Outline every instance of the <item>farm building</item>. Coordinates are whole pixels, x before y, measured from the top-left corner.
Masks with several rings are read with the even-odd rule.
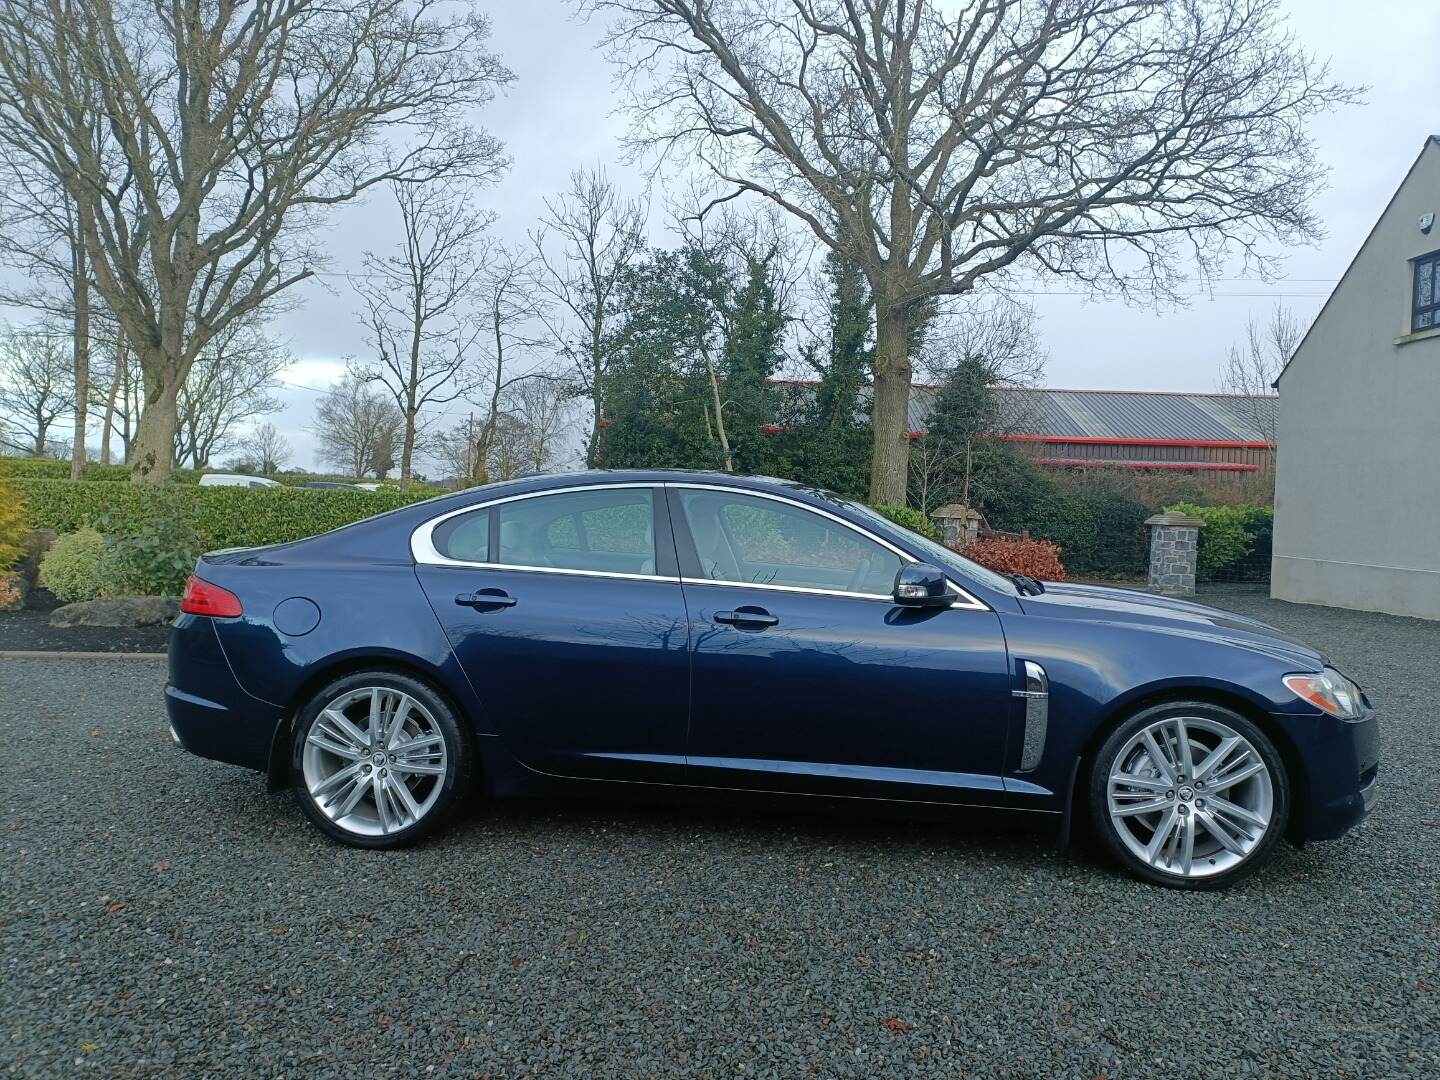
[[[1003,439],[1031,445],[1037,465],[1060,469],[1097,466],[1199,472],[1257,473],[1271,464],[1278,398],[1274,397],[1154,391],[1075,390],[1036,388],[1002,388],[1008,416]],[[918,383],[911,392],[909,423],[913,438],[923,434],[939,388]],[[812,383],[791,381],[778,384],[809,393]]]

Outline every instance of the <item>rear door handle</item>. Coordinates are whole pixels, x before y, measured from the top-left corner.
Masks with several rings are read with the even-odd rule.
[[[477,609],[505,608],[517,605],[517,600],[500,589],[485,589],[470,593],[463,593],[456,596],[454,601],[457,605],[471,607]]]
[[[732,610],[721,610],[713,613],[712,620],[718,623],[763,627],[777,625],[780,620],[761,607],[747,606]]]

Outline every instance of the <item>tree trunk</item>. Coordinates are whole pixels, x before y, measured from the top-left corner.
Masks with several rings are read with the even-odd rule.
[[[102,426],[100,453],[100,462],[104,465],[111,464],[111,449],[110,445],[113,434],[115,413],[123,378],[125,359],[125,349],[123,333],[117,335],[115,354],[115,370],[107,397]]]
[[[82,238],[73,239],[73,275],[72,282],[74,303],[73,320],[73,357],[75,400],[74,423],[70,478],[76,480],[80,479],[86,460],[86,443],[90,382],[90,311],[88,270]]]
[[[723,421],[723,408],[718,385],[718,380],[715,369],[711,362],[708,349],[701,349],[703,355],[711,389],[715,416],[716,433],[722,449],[724,468],[724,472],[734,473],[733,458]]]
[[[132,481],[158,483],[167,480],[172,473],[178,412],[177,401],[181,380],[165,377],[164,371],[173,367],[163,355],[148,357],[142,353],[142,367],[144,374],[144,400],[136,430],[134,450],[130,460]]]
[[[908,462],[908,407],[911,379],[906,313],[902,307],[877,300],[873,398],[871,416],[874,445],[870,491],[870,503],[900,506],[906,505]]]

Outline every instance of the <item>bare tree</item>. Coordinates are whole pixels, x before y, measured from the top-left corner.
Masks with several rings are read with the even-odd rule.
[[[1270,399],[1275,395],[1274,386],[1282,369],[1294,353],[1306,329],[1295,315],[1281,305],[1273,307],[1269,320],[1263,326],[1251,318],[1247,323],[1244,346],[1231,346],[1220,372],[1219,385],[1221,392],[1238,395],[1234,405],[1254,429],[1260,433],[1273,452],[1277,444],[1278,411]]]
[[[240,447],[246,461],[264,476],[269,477],[284,467],[291,458],[291,449],[288,441],[273,424],[267,422],[256,427],[241,441]]]
[[[721,185],[716,204],[749,193],[771,200],[803,220],[821,241],[863,267],[876,304],[871,499],[903,504],[906,484],[906,414],[912,372],[908,336],[912,317],[935,297],[969,292],[989,276],[1020,269],[1070,275],[1099,288],[1173,295],[1181,268],[1190,263],[1206,274],[1236,249],[1263,265],[1262,244],[1315,237],[1321,228],[1309,206],[1323,176],[1304,126],[1316,112],[1354,98],[1284,32],[1279,0],[1041,0],[1026,4],[986,0],[955,6],[930,0],[577,0],[580,6],[615,16],[607,40],[631,88],[635,141],[667,159],[703,163]]]
[[[311,431],[318,437],[320,459],[354,477],[361,477],[371,473],[382,479],[394,466],[394,449],[403,425],[403,418],[391,397],[363,380],[348,376],[335,384],[317,402]]]
[[[494,217],[468,208],[471,193],[462,185],[440,180],[426,185],[392,184],[401,215],[403,240],[394,252],[384,255],[366,252],[363,271],[351,281],[365,308],[361,314],[376,358],[350,366],[356,377],[382,384],[394,399],[402,417],[400,483],[409,484],[418,437],[423,434],[427,410],[468,396],[480,383],[474,354],[482,329],[473,315],[482,279],[481,239]]]
[[[0,292],[0,301],[36,311],[49,320],[69,322],[71,329],[72,380],[77,402],[88,402],[91,395],[91,282],[80,214],[81,210],[49,171],[37,167],[33,158],[17,154],[0,155],[0,263],[16,271],[17,286]],[[71,479],[79,479],[85,463],[88,408],[73,409]]]
[[[261,326],[249,320],[231,324],[199,354],[177,399],[177,424],[175,440],[175,464],[202,469],[218,454],[231,446],[237,427],[262,415],[280,410],[280,402],[271,395],[278,373],[295,361],[286,348],[266,336]]]
[[[8,0],[0,9],[0,144],[55,176],[76,208],[96,287],[140,357],[146,392],[132,467],[136,479],[162,479],[169,473],[178,395],[198,354],[226,327],[312,275],[322,259],[313,234],[327,211],[387,181],[420,182],[439,176],[495,176],[505,164],[498,144],[466,121],[511,74],[484,48],[489,28],[483,17],[440,0],[218,0],[178,0],[172,5],[131,4],[113,0]],[[95,131],[110,132],[114,142],[97,146]]]
[[[573,395],[565,383],[558,378],[528,378],[512,386],[505,395],[504,410],[518,425],[523,434],[519,456],[523,472],[549,472],[559,468],[565,461],[567,433],[571,428]]]
[[[603,394],[611,357],[611,323],[624,271],[644,249],[649,206],[644,199],[624,199],[602,169],[572,172],[570,189],[559,197],[546,200],[546,211],[532,239],[543,268],[542,284],[562,317],[550,323],[552,335],[561,354],[574,369],[577,391],[589,400],[592,407],[591,426],[586,446],[586,462],[593,466],[603,461]]]
[[[75,390],[70,359],[66,355],[65,336],[45,328],[23,330],[7,326],[0,330],[0,417],[5,420],[3,436],[6,444],[21,453],[40,457],[49,456],[52,449],[51,429],[57,421],[71,412],[75,405]]]

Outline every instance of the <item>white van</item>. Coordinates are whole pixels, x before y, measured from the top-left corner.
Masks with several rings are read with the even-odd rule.
[[[200,486],[234,486],[257,487],[278,487],[282,486],[276,481],[264,477],[236,474],[211,473],[202,475],[198,481]]]

